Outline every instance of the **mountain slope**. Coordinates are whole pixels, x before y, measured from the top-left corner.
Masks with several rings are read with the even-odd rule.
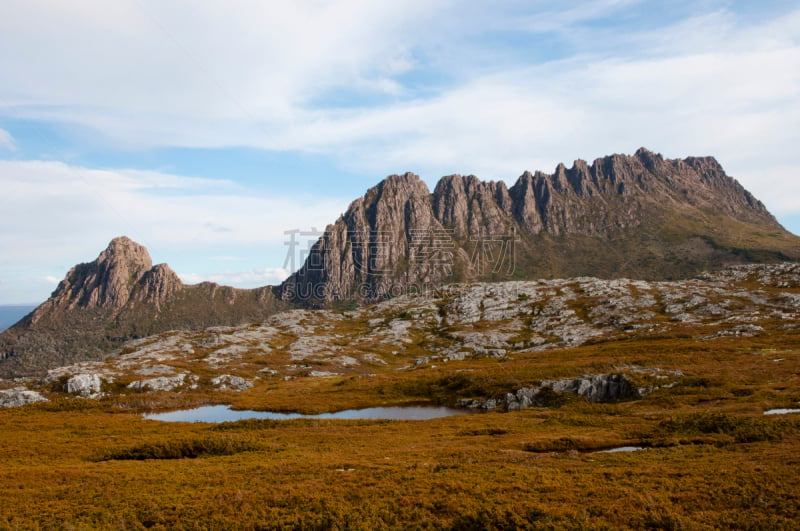
[[[115,346],[126,340],[174,329],[201,329],[209,326],[238,324],[263,319],[286,305],[276,300],[270,287],[253,290],[244,290],[208,283],[186,286],[166,264],[153,265],[147,249],[125,237],[114,238],[95,261],[74,266],[49,299],[11,328],[0,334],[0,376],[40,373],[46,369],[72,362],[100,358]]]
[[[634,156],[615,155],[595,160],[591,165],[577,160],[570,169],[560,164],[552,175],[525,172],[510,189],[502,182],[483,182],[473,176],[452,175],[441,179],[432,193],[416,174],[391,175],[354,202],[315,245],[303,266],[280,286],[243,290],[206,283],[187,287],[166,264],[153,265],[146,249],[125,237],[114,239],[95,261],[74,266],[49,299],[13,327],[0,334],[0,377],[38,374],[50,368],[102,357],[127,340],[175,329],[197,330],[212,326],[260,322],[280,309],[382,300],[404,294],[445,290],[450,282],[565,278],[586,276],[653,280],[686,278],[731,264],[800,261],[800,239],[783,229],[765,207],[709,157],[672,161],[641,148]]]
[[[307,263],[281,286],[282,299],[319,305],[339,300],[375,300],[394,295],[425,290],[451,281],[556,278],[590,275],[606,278],[675,279],[737,263],[770,262],[800,259],[800,239],[786,231],[757,199],[726,173],[716,160],[710,157],[670,160],[641,148],[634,156],[614,155],[595,160],[591,166],[578,159],[569,170],[561,163],[552,174],[525,172],[510,189],[502,182],[483,182],[472,176],[451,175],[440,180],[432,194],[416,174],[390,176],[353,203],[313,248]]]

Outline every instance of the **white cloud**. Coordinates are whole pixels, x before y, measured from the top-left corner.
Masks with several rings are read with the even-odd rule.
[[[9,132],[3,129],[0,129],[0,149],[12,150],[16,150],[16,145],[14,139]]]
[[[162,258],[180,267],[190,267],[194,260],[205,263],[209,256],[229,256],[219,251],[248,249],[252,256],[242,262],[244,268],[251,267],[248,262],[280,265],[283,259],[285,231],[300,227],[323,226],[333,221],[346,209],[347,201],[334,198],[313,198],[302,195],[262,197],[252,191],[226,181],[199,179],[161,173],[124,170],[96,170],[55,162],[33,161],[0,161],[0,225],[0,248],[15,250],[0,256],[0,271],[11,272],[46,265],[53,271],[46,274],[56,279],[55,270],[65,272],[73,264],[94,258],[113,237],[124,234],[145,245],[156,258]],[[225,277],[244,282],[256,282],[253,272]],[[260,275],[279,274],[274,270],[262,270]]]
[[[186,17],[184,4],[152,1],[117,3],[112,10],[99,0],[65,3],[51,0],[4,1],[0,7],[0,51],[0,75],[0,112],[13,116],[71,122],[94,129],[112,141],[139,146],[242,146],[330,155],[341,165],[380,176],[410,169],[432,179],[453,172],[473,173],[485,178],[512,180],[525,169],[551,170],[557,162],[633,151],[642,145],[671,156],[712,154],[759,197],[764,193],[756,172],[800,168],[795,141],[800,107],[800,10],[756,23],[713,2],[707,11],[646,32],[631,28],[612,31],[583,23],[637,7],[636,0],[607,0],[559,7],[518,2],[488,7],[452,0],[382,3],[360,0],[269,4],[206,2],[193,6],[192,17]],[[525,61],[524,47],[515,59],[492,60],[503,55],[481,40],[484,31],[507,31],[556,32],[574,48],[573,56],[555,62]],[[440,70],[444,80],[418,88],[414,76]],[[226,228],[225,223],[208,220],[207,230]],[[336,92],[344,93],[347,102],[337,108]]]
[[[0,99],[13,115],[74,122],[89,126],[122,142],[135,145],[236,145],[246,138],[266,144],[281,136],[273,127],[295,119],[295,111],[326,92],[345,87],[368,94],[396,94],[400,86],[391,78],[412,68],[413,59],[408,49],[408,38],[424,20],[432,20],[449,2],[444,0],[379,3],[368,0],[343,0],[322,3],[314,1],[273,3],[239,2],[234,8],[227,2],[204,2],[191,5],[191,16],[187,16],[185,3],[140,0],[109,5],[101,0],[86,0],[66,4],[57,0],[9,0],[0,4],[0,51],[0,88]]]
[[[189,284],[195,284],[206,281],[226,285],[231,285],[248,288],[279,284],[289,276],[289,272],[281,268],[268,268],[264,269],[255,269],[243,271],[227,271],[207,274],[183,273],[178,274],[183,282]]]
[[[53,276],[52,276],[49,275],[44,277],[44,280],[49,283],[55,285],[57,285],[60,281],[59,279]]]

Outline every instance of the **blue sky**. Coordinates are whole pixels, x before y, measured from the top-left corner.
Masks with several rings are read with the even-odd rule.
[[[441,176],[460,172],[511,184],[524,170],[552,171],[558,163],[635,151],[641,145],[672,158],[712,154],[795,234],[800,232],[800,7],[796,1],[741,2],[717,0],[656,2],[607,0],[589,2],[413,0],[394,2],[359,0],[256,2],[123,0],[115,1],[4,0],[0,5],[0,277],[0,304],[42,302],[74,263],[92,260],[114,236],[125,234],[147,246],[156,262],[167,262],[188,282],[209,280],[246,287],[277,283],[285,276],[286,230],[323,228],[345,210],[349,202],[388,174],[415,171],[432,187]]]

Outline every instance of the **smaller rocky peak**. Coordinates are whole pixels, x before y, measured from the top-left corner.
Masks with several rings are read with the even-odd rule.
[[[527,185],[528,186],[533,182],[534,176],[530,171],[526,170],[519,176],[514,185],[512,185],[511,189],[516,189],[523,188]]]
[[[636,151],[635,156],[651,173],[656,173],[664,163],[664,157],[659,153],[654,153],[643,147],[641,147]]]
[[[96,261],[99,264],[104,264],[108,266],[123,266],[134,271],[148,271],[152,266],[152,260],[146,248],[125,236],[113,238],[106,249],[101,253]]]
[[[494,196],[499,191],[506,190],[505,184],[502,181],[497,183],[493,181],[487,182],[481,180],[474,175],[464,176],[457,174],[446,176],[441,178],[434,190],[433,194],[435,200],[449,195],[464,196],[471,198],[480,195]]]
[[[493,196],[499,207],[505,211],[510,211],[511,205],[511,199],[509,190],[504,181],[498,181],[496,182],[490,182],[489,185]]]
[[[381,196],[394,194],[404,197],[410,197],[418,195],[425,195],[430,194],[427,186],[418,175],[411,172],[407,172],[401,175],[396,174],[388,176],[376,186]]]
[[[636,173],[632,162],[632,158],[621,154],[615,154],[601,158],[595,160],[591,168],[599,183],[607,192],[615,193],[619,193],[620,188],[617,184],[621,183],[634,181]]]
[[[580,197],[594,195],[593,180],[591,170],[587,162],[581,159],[578,159],[573,162],[573,166],[566,173],[567,180],[574,191]]]
[[[143,275],[132,298],[154,304],[158,310],[161,304],[167,301],[178,291],[184,287],[183,283],[175,272],[166,264],[157,264]]]
[[[586,160],[581,159],[577,159],[573,161],[573,165],[569,172],[576,173],[581,175],[587,179],[591,177],[591,173],[590,168]]]
[[[465,189],[465,178],[459,174],[451,174],[453,175],[444,176],[439,180],[434,189],[433,195],[437,197],[463,193]]]
[[[429,199],[430,193],[425,183],[414,173],[408,172],[402,175],[389,175],[377,185],[368,190],[361,201],[360,206],[355,203],[350,207],[363,207],[367,216],[374,220],[374,216],[381,210],[402,210],[407,202],[424,202]]]
[[[526,170],[517,180],[513,186],[509,189],[509,193],[512,199],[516,203],[522,202],[533,199],[536,190],[540,190],[543,188],[549,188],[551,181],[551,176],[542,172],[537,170],[534,174]]]
[[[126,237],[122,236],[112,240],[94,262],[80,264],[72,268],[65,278],[59,285],[52,297],[58,305],[65,305],[69,307],[82,307],[92,309],[96,308],[108,310],[120,308],[127,302],[134,287],[152,266],[152,261],[146,248]]]
[[[563,163],[559,163],[556,168],[551,180],[552,180],[553,189],[559,192],[566,192],[570,187],[570,183],[568,177],[568,171],[566,167]]]
[[[715,182],[721,184],[726,184],[731,185],[732,179],[725,179],[727,175],[719,162],[714,157],[709,156],[705,157],[688,157],[683,161],[698,174],[704,177],[707,182]]]

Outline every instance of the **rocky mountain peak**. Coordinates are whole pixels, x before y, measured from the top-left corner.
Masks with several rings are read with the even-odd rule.
[[[509,189],[503,182],[485,182],[472,175],[451,175],[441,178],[431,194],[423,181],[413,173],[389,176],[358,199],[317,244],[310,259],[315,262],[288,279],[281,289],[284,300],[309,300],[297,293],[337,293],[335,298],[352,296],[354,287],[367,294],[386,293],[401,284],[400,291],[410,283],[446,280],[496,279],[500,270],[524,276],[625,275],[640,278],[674,278],[729,264],[752,261],[793,259],[800,251],[796,238],[786,232],[760,203],[723,169],[713,157],[692,157],[673,161],[643,147],[633,155],[614,154],[588,162],[576,159],[570,168],[559,163],[552,174],[525,171]],[[492,268],[474,266],[483,259],[493,263]],[[330,302],[329,294],[310,298]],[[515,262],[501,266],[503,260]]]
[[[104,251],[99,255],[97,260],[98,264],[105,264],[111,268],[124,268],[130,271],[131,274],[138,277],[153,266],[151,257],[147,249],[143,246],[125,236],[121,236],[113,239]]]
[[[152,267],[152,260],[146,248],[123,235],[112,240],[95,261],[74,266],[55,291],[52,298],[57,304],[69,307],[98,308],[109,310],[118,309],[127,302],[136,285]]]
[[[271,287],[243,290],[211,283],[184,285],[176,273],[165,264],[154,265],[145,247],[124,236],[113,239],[94,261],[80,264],[72,268],[50,298],[15,325],[0,334],[0,378],[8,375],[35,374],[59,364],[102,357],[121,342],[166,330],[199,328],[218,325],[233,325],[263,319],[286,305],[277,303]]]

